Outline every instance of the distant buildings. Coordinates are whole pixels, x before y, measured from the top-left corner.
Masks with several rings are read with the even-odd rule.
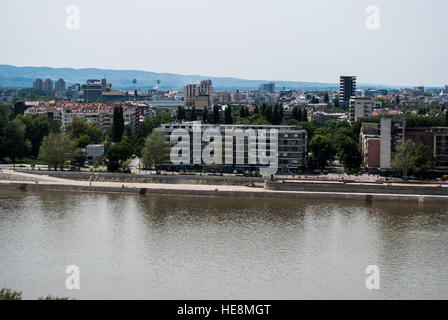
[[[38,78],[34,81],[33,85],[33,89],[35,93],[42,93],[43,91],[43,83],[42,79]]]
[[[269,82],[271,83],[266,83],[260,84],[259,88],[259,92],[268,93],[274,93],[275,91],[275,83],[273,82]]]
[[[87,80],[86,84],[82,85],[81,89],[84,94],[84,101],[88,103],[92,102],[96,102],[103,101],[103,93],[111,92],[112,88],[112,84],[108,83],[106,79],[100,80]],[[109,95],[105,94],[107,101],[120,101],[124,100],[122,95]],[[115,97],[117,97],[117,100],[114,100]]]
[[[43,84],[43,92],[46,94],[52,94],[53,92],[53,81],[49,78],[45,80]]]
[[[349,104],[351,97],[356,95],[356,77],[354,76],[341,76],[340,79],[340,91],[339,98],[340,106],[343,108],[347,108]]]
[[[58,92],[65,92],[66,88],[66,84],[64,80],[60,78],[61,79],[58,79],[55,83],[55,91]]]
[[[195,84],[190,84],[184,87],[184,107],[188,109],[192,108],[194,106],[198,109],[202,109],[205,107],[209,109],[213,106],[213,88],[211,80],[203,80],[199,85]]]

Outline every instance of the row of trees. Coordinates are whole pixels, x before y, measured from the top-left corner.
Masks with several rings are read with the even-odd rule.
[[[14,162],[20,158],[27,157],[36,158],[39,153],[40,146],[45,136],[53,132],[59,132],[59,124],[55,121],[43,116],[33,116],[27,117],[20,115],[14,118],[13,106],[9,104],[2,104],[0,107],[0,159],[8,157]]]

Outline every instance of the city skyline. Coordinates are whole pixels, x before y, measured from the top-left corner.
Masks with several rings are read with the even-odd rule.
[[[404,86],[442,86],[447,82],[448,62],[443,56],[448,49],[448,44],[445,40],[448,22],[442,19],[448,4],[442,0],[420,1],[348,1],[288,1],[255,3],[249,1],[242,3],[232,1],[208,3],[200,0],[183,3],[175,0],[162,3],[152,2],[141,3],[131,0],[127,6],[115,1],[104,2],[69,1],[31,3],[23,1],[3,1],[0,5],[1,35],[7,49],[0,55],[0,63],[16,65],[85,68],[91,67],[120,70],[143,70],[152,72],[239,78],[248,80],[301,81],[335,83],[340,74],[356,74],[362,83]],[[65,10],[74,3],[79,9],[79,29],[71,30],[66,25],[68,15]],[[369,5],[375,5],[379,10],[379,29],[369,29],[366,25],[369,14],[366,10]],[[41,50],[29,50],[36,46]]]

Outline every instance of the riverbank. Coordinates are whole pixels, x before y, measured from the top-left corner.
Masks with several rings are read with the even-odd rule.
[[[434,195],[408,194],[384,194],[378,193],[344,192],[294,191],[289,191],[269,190],[262,188],[239,186],[221,186],[199,185],[171,184],[149,184],[133,183],[129,184],[109,182],[94,182],[92,183],[84,181],[39,181],[35,182],[25,181],[8,181],[2,180],[0,183],[1,188],[26,191],[81,192],[131,194],[145,196],[160,195],[194,196],[217,197],[261,198],[315,199],[328,200],[345,200],[367,202],[385,201],[412,202],[416,203],[433,202],[448,204],[448,196]]]

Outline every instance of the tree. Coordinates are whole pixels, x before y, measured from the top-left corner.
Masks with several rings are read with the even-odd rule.
[[[65,162],[72,159],[75,148],[73,143],[68,135],[59,133],[51,133],[44,138],[40,147],[39,158],[40,158],[48,163],[49,167],[53,166],[56,170],[58,166],[62,169]]]
[[[51,119],[45,116],[26,116],[20,115],[16,117],[26,125],[26,131],[25,138],[30,141],[31,145],[30,154],[33,157],[37,157],[38,155],[40,145],[44,137],[48,135],[51,132],[59,132],[59,126],[58,122]]]
[[[15,160],[20,157],[23,157],[31,147],[30,142],[26,140],[26,126],[18,119],[14,119],[6,124],[4,128],[2,133],[3,135],[2,144],[0,147],[2,150],[0,154],[4,154],[11,158],[12,162],[15,163]]]
[[[129,138],[130,137],[124,137],[121,142],[110,145],[107,147],[106,156],[109,161],[107,167],[108,171],[113,172],[117,171],[120,167],[120,163],[128,159],[133,153],[133,146]]]
[[[259,109],[258,105],[259,104],[255,105],[253,113],[254,113],[254,115],[259,113]]]
[[[279,115],[278,124],[279,124],[283,121],[284,117],[284,108],[283,104],[279,104]]]
[[[359,169],[362,162],[362,157],[358,143],[354,139],[349,136],[345,134],[339,133],[335,138],[338,151],[338,156],[342,164],[348,169]]]
[[[393,159],[391,164],[393,169],[399,170],[402,172],[403,176],[407,176],[409,172],[414,166],[415,162],[415,158],[413,154],[413,146],[411,141],[405,139],[398,141],[396,147],[396,151],[393,156]]]
[[[326,92],[324,96],[324,100],[323,98],[324,103],[329,103],[329,94]]]
[[[208,121],[208,112],[207,107],[204,107],[202,113],[202,123],[207,123]]]
[[[270,105],[268,106],[266,106],[264,110],[264,115],[268,121],[272,124],[273,122],[273,115],[272,106]]]
[[[302,120],[300,121],[306,122],[308,121],[308,117],[307,110],[306,108],[303,108],[302,113]]]
[[[80,149],[78,149],[74,152],[72,160],[72,164],[76,166],[81,167],[87,159],[86,154],[85,152]]]
[[[328,161],[334,161],[336,153],[336,148],[330,135],[326,135],[316,134],[312,139],[309,144],[309,148],[312,155],[312,159],[316,164],[318,168],[322,169],[326,166]]]
[[[75,147],[78,148],[84,148],[88,145],[91,144],[91,140],[89,136],[88,135],[84,135],[80,137],[75,141]]]
[[[340,108],[340,103],[339,99],[333,99],[333,103],[335,108]]]
[[[315,104],[319,103],[319,99],[315,96],[313,96],[310,102],[311,104]]]
[[[148,137],[151,133],[153,129],[158,127],[162,124],[170,123],[170,122],[174,121],[174,117],[172,116],[170,112],[164,111],[161,111],[157,112],[156,116],[152,118],[147,117],[144,121],[144,122],[140,124],[139,128],[136,134],[137,138],[144,138]]]
[[[220,111],[219,106],[215,105],[213,107],[213,114],[212,116],[213,120],[213,124],[219,124],[220,122]]]
[[[303,120],[302,109],[297,107],[294,108],[297,108],[296,114],[296,118],[294,119],[297,119],[300,123]]]
[[[114,110],[113,116],[112,131],[112,141],[115,142],[120,142],[123,136],[124,130],[124,124],[123,109],[121,106],[117,106]]]
[[[164,133],[160,131],[153,131],[152,133],[146,141],[142,153],[142,162],[145,168],[155,168],[158,173],[160,170],[160,166],[167,158],[169,151],[168,145],[165,139]]]
[[[235,122],[235,124],[242,124],[261,125],[271,125],[271,123],[264,117],[259,114],[255,114],[246,118],[240,118],[239,116]]]
[[[272,124],[277,125],[281,122],[279,116],[279,108],[278,104],[275,104],[273,114],[272,120]]]
[[[190,121],[196,121],[197,119],[196,110],[195,106],[193,106],[190,111]]]
[[[177,120],[180,122],[184,120],[186,120],[186,112],[184,107],[183,106],[179,106],[177,110]]]
[[[231,106],[227,106],[224,112],[224,123],[227,124],[231,124],[233,123],[232,110]]]
[[[416,173],[420,174],[423,172],[428,171],[434,169],[434,168],[436,164],[436,159],[433,152],[431,148],[425,145],[420,145],[415,148],[415,149],[413,153],[414,161],[414,169]]]
[[[244,106],[240,106],[239,115],[241,118],[245,118],[249,115],[246,114],[246,110]]]
[[[78,118],[74,118],[68,125],[65,130],[72,140],[76,140],[82,136],[86,135],[90,137],[91,143],[97,144],[103,142],[104,138],[103,132],[100,130],[95,122],[89,123],[84,119]]]

